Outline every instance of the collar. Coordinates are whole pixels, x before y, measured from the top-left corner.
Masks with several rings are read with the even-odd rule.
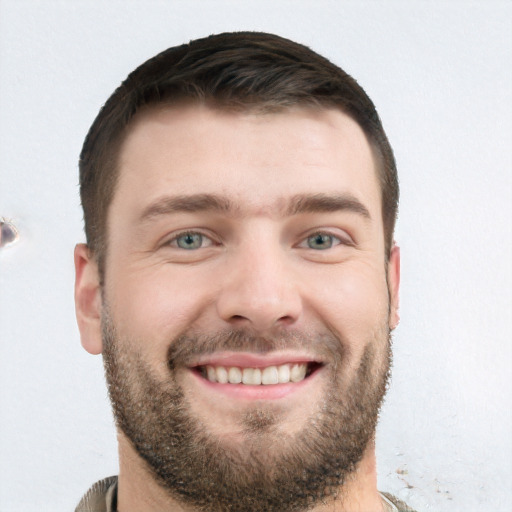
[[[381,499],[382,502],[385,508],[385,512],[399,512],[399,511],[395,504],[388,499],[385,495],[379,492]]]

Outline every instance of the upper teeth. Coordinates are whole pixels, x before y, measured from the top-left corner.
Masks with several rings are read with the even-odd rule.
[[[208,380],[212,382],[238,384],[240,383],[248,385],[269,385],[281,383],[298,382],[302,381],[305,377],[307,372],[307,363],[298,363],[296,364],[285,364],[278,366],[271,366],[263,368],[242,368],[238,367],[206,366],[206,376]]]

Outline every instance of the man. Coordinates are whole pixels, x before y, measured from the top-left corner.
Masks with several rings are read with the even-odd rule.
[[[87,241],[75,249],[77,315],[83,347],[92,354],[103,353],[107,382],[118,429],[120,474],[95,485],[82,500],[76,511],[162,512],[167,511],[363,511],[410,510],[401,502],[377,491],[374,434],[390,371],[390,334],[398,322],[399,251],[392,241],[399,193],[393,154],[371,100],[350,76],[310,49],[271,34],[233,33],[213,36],[165,51],[137,68],[108,100],[90,129],[80,156],[80,180]]]

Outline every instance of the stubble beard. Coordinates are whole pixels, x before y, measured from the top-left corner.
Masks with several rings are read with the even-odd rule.
[[[306,510],[337,497],[346,482],[354,472],[375,432],[380,407],[387,388],[391,364],[391,339],[387,323],[377,327],[371,340],[365,340],[364,352],[352,382],[343,381],[341,376],[348,365],[347,344],[330,332],[316,337],[284,334],[275,340],[261,339],[243,331],[233,331],[212,336],[182,336],[171,343],[169,348],[168,379],[164,382],[158,379],[135,347],[143,346],[143,340],[120,340],[106,307],[102,320],[105,372],[116,423],[145,464],[149,473],[173,499],[202,511],[296,512]],[[184,391],[176,381],[175,369],[184,367],[191,356],[217,350],[248,350],[264,352],[288,346],[310,346],[317,343],[330,364],[330,385],[315,414],[306,419],[300,431],[288,437],[279,430],[280,415],[272,408],[255,409],[240,418],[244,428],[244,442],[235,444],[212,433],[204,423],[194,416]]]

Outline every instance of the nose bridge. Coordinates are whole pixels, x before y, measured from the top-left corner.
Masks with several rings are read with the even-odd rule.
[[[217,304],[219,314],[223,320],[232,324],[249,324],[258,331],[270,329],[277,324],[292,324],[298,319],[302,307],[300,294],[292,276],[290,255],[280,243],[278,237],[269,230],[262,230],[243,242],[230,255],[227,272]]]

